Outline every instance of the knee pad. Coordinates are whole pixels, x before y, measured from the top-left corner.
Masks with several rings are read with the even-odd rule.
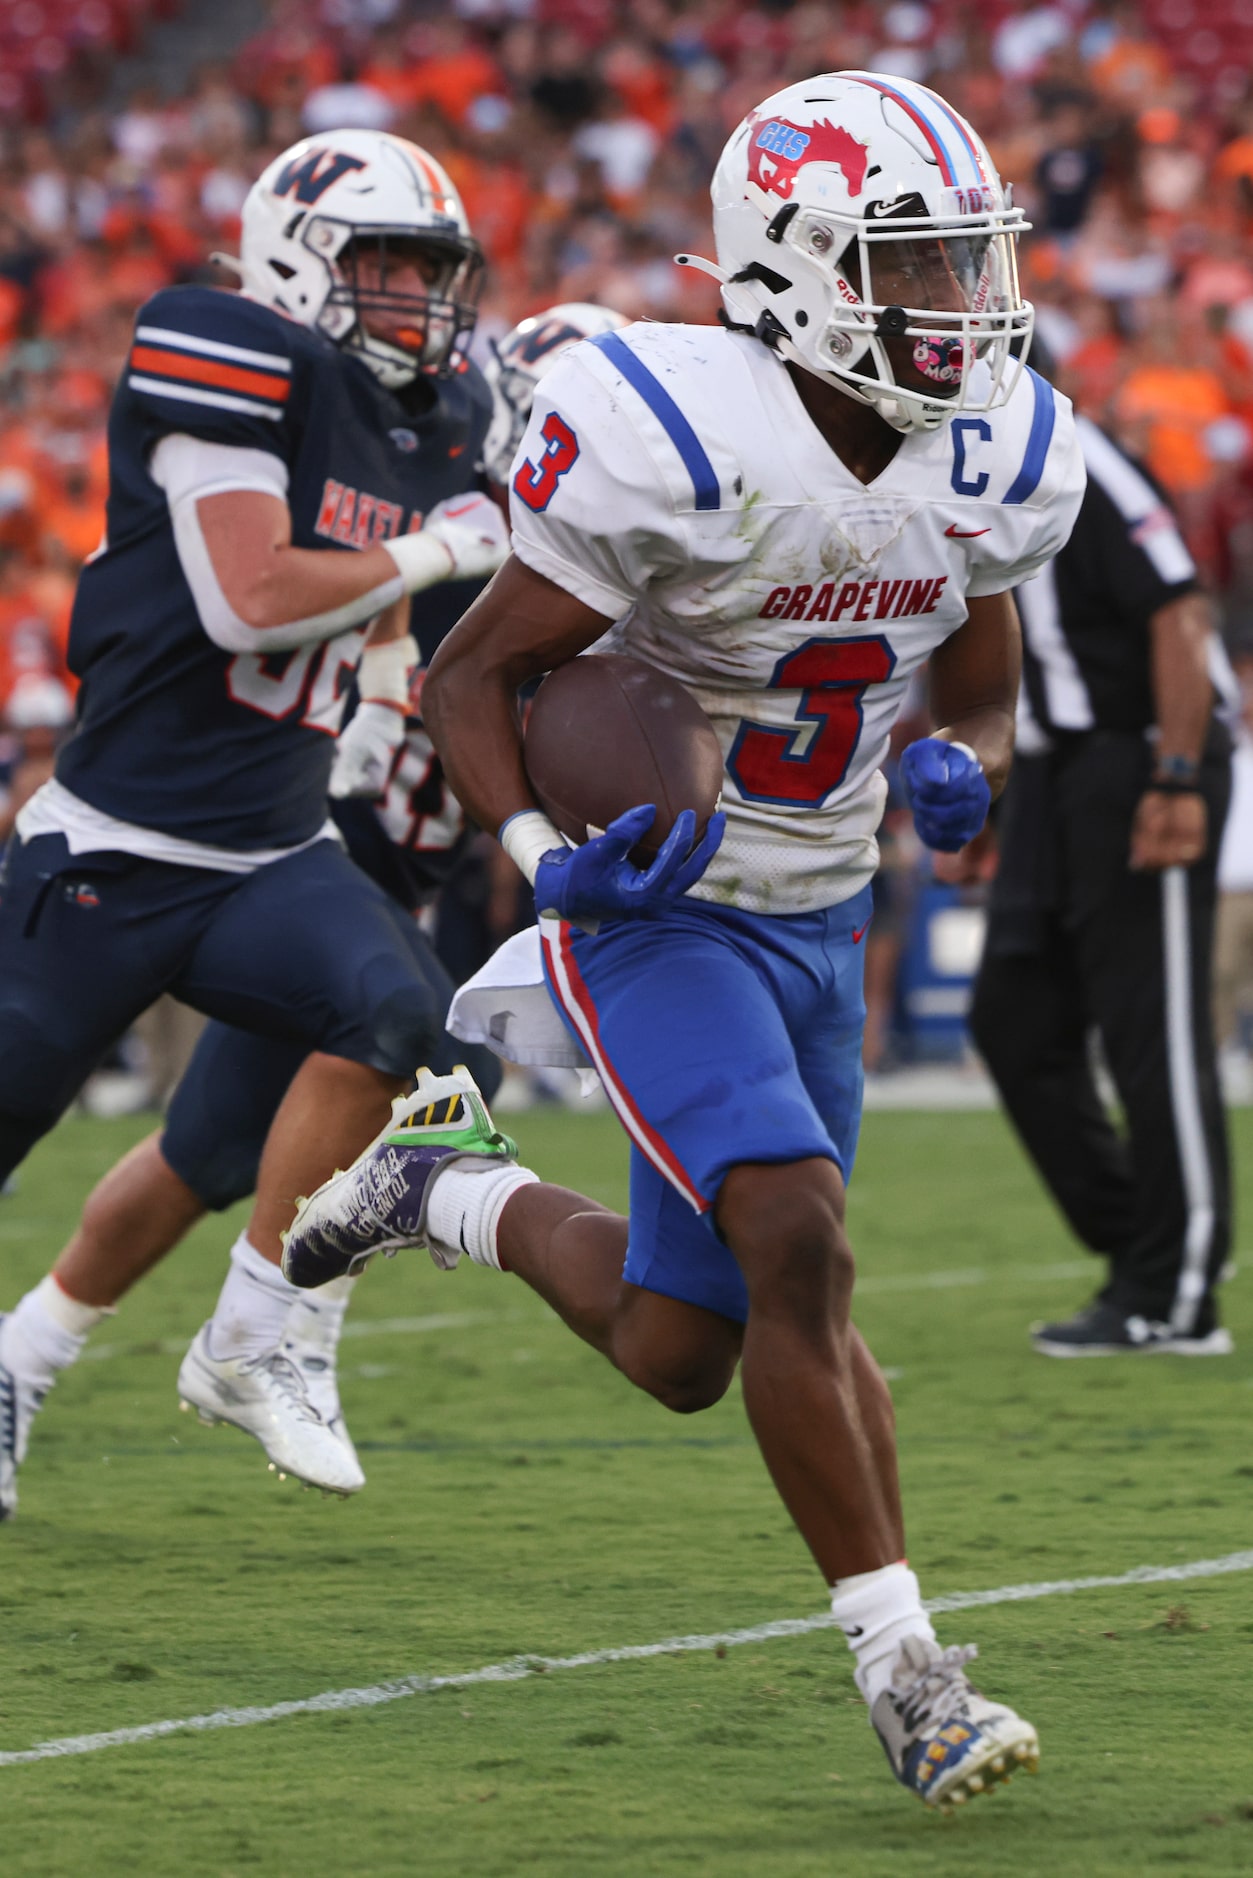
[[[372,1014],[370,1066],[401,1078],[410,1078],[418,1068],[430,1062],[439,1050],[443,1039],[445,1011],[426,983],[416,980],[411,983],[395,988],[382,999]]]

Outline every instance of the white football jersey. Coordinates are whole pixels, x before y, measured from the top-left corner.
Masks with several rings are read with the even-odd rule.
[[[638,324],[574,347],[542,381],[511,480],[513,547],[520,560],[617,624],[597,649],[626,652],[681,680],[709,716],[723,745],[728,826],[722,846],[693,894],[761,913],[794,913],[843,901],[867,883],[877,864],[876,832],[887,788],[880,767],[911,675],[966,618],[966,599],[1015,587],[1058,551],[1070,534],[1086,480],[1069,403],[1026,370],[1004,409],[956,418],[938,432],[905,435],[889,468],[865,486],[843,465],[812,423],[784,364],[759,341],[717,327]]]

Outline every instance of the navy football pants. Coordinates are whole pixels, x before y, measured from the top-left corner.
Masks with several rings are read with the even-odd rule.
[[[119,853],[71,855],[63,836],[45,835],[10,843],[0,881],[0,1179],[60,1117],[102,1055],[157,996],[167,991],[208,1016],[305,1052],[317,1050],[359,1062],[401,1079],[432,1056],[442,1037],[448,991],[419,968],[409,917],[329,839],[245,876],[170,865]]]
[[[303,1047],[212,1021],[205,1029],[170,1103],[161,1142],[162,1156],[209,1209],[220,1210],[253,1193],[265,1138],[287,1088],[307,1053]],[[419,1062],[444,1075],[457,1063],[466,1062],[489,1103],[501,1083],[501,1060],[484,1047],[457,1042],[442,1029],[454,987],[426,938],[411,920],[416,963],[424,974],[442,1031],[437,1043],[427,1048]]]

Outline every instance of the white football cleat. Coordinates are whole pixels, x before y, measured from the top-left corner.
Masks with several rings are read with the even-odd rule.
[[[964,1666],[978,1654],[973,1646],[942,1648],[928,1638],[905,1637],[893,1668],[891,1685],[875,1702],[870,1715],[897,1779],[929,1806],[946,1813],[1021,1771],[1037,1772],[1040,1748],[1034,1727],[1006,1706],[991,1702],[969,1683]]]
[[[24,1380],[0,1363],[0,1522],[15,1516],[18,1504],[17,1475],[26,1453],[31,1424],[47,1393]],[[4,1314],[0,1314],[0,1327],[4,1321]]]
[[[330,1429],[355,1463],[360,1463],[343,1414],[337,1383],[337,1352],[348,1295],[355,1280],[343,1279],[304,1294],[290,1306],[279,1349],[299,1370],[309,1399],[326,1427]]]
[[[203,1423],[227,1422],[260,1441],[280,1479],[289,1475],[324,1492],[345,1495],[357,1492],[366,1480],[354,1453],[325,1422],[310,1399],[302,1372],[278,1347],[257,1358],[214,1358],[208,1346],[212,1319],[201,1328],[183,1360],[177,1381],[182,1407],[195,1410]]]

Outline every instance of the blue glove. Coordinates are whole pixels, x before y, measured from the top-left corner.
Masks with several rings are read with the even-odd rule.
[[[964,747],[934,737],[917,740],[905,748],[900,760],[900,776],[919,837],[928,848],[948,853],[957,852],[980,833],[987,819],[991,799],[989,786],[979,761]]]
[[[585,925],[605,918],[628,917],[655,911],[677,900],[700,878],[722,841],[726,818],[720,810],[711,817],[699,846],[693,847],[696,825],[694,812],[682,811],[651,864],[643,871],[628,858],[630,851],[656,820],[654,805],[637,806],[616,818],[604,833],[575,848],[552,849],[540,859],[534,883],[537,910]]]

